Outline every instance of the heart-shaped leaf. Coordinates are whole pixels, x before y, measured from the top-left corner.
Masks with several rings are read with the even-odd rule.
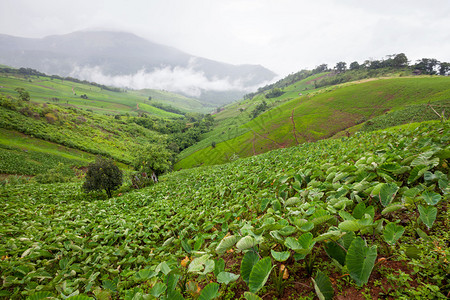
[[[219,284],[214,282],[210,283],[204,287],[199,296],[198,300],[211,300],[217,297],[218,296]]]
[[[430,191],[426,191],[422,193],[422,197],[425,201],[428,204],[433,206],[437,204],[441,199],[441,195],[437,193]]]
[[[379,193],[379,197],[380,201],[383,206],[386,206],[390,204],[394,198],[399,188],[395,183],[385,183],[381,188]]]
[[[250,292],[255,293],[256,293],[264,286],[268,279],[271,271],[272,269],[272,263],[270,257],[265,257],[254,265],[252,270],[250,274],[249,283],[249,288]]]
[[[350,275],[356,282],[357,286],[361,286],[367,283],[371,273],[374,266],[375,261],[377,257],[377,250],[376,246],[368,247],[364,241],[361,237],[356,237],[351,244],[348,250],[346,258],[346,265],[348,269]]]
[[[284,262],[285,261],[289,258],[290,254],[290,252],[289,251],[279,252],[272,250],[271,251],[272,257],[276,260],[280,262]]]
[[[157,298],[158,297],[167,289],[167,287],[164,283],[158,282],[153,286],[153,287],[150,292],[151,295]]]
[[[317,278],[312,278],[315,290],[317,295],[320,300],[330,300],[332,299],[334,295],[334,291],[330,280],[327,276],[320,271],[318,271],[316,277]]]
[[[227,285],[229,283],[233,281],[235,281],[240,277],[239,275],[228,272],[222,272],[217,275],[217,282],[219,283],[223,283]]]
[[[255,241],[253,237],[249,236],[245,236],[237,242],[236,246],[240,251],[246,250],[253,247],[255,245]]]
[[[402,226],[391,222],[392,223],[387,224],[384,229],[383,232],[383,236],[386,242],[391,245],[395,244],[398,240],[403,234],[405,230],[406,229]]]
[[[248,300],[261,300],[263,299],[253,293],[249,292],[245,292],[244,295],[245,299]]]
[[[437,213],[437,208],[432,206],[425,207],[421,205],[418,205],[418,208],[420,216],[419,215],[420,218],[426,226],[430,229],[436,219]]]
[[[241,276],[245,283],[248,285],[249,283],[250,274],[255,264],[259,261],[259,257],[258,254],[252,251],[246,252],[241,262],[240,270]]]
[[[223,238],[215,250],[217,254],[222,255],[220,254],[224,254],[224,253],[235,245],[237,240],[237,237],[233,235]]]

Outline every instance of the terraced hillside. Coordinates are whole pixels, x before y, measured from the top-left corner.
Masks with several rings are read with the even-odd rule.
[[[409,78],[393,78],[371,79],[325,88],[296,98],[276,106],[276,101],[283,101],[285,95],[267,101],[273,108],[250,120],[248,116],[243,114],[235,127],[222,127],[222,139],[217,134],[209,140],[216,139],[215,147],[210,147],[211,143],[202,143],[203,148],[194,145],[195,153],[188,149],[184,153],[190,154],[181,157],[184,158],[175,165],[177,169],[201,165],[209,165],[226,162],[238,157],[243,157],[263,153],[273,149],[286,147],[330,137],[346,130],[354,131],[352,128],[373,118],[405,109],[409,109],[413,105],[422,105],[422,109],[428,103],[434,103],[440,112],[450,106],[450,77],[411,77]],[[402,121],[391,125],[396,125],[401,123],[428,119],[439,118],[436,114],[427,112],[426,116],[408,115],[402,117]],[[262,100],[260,95],[252,100],[247,100],[241,107],[247,104],[254,106]],[[236,111],[240,104],[235,104],[231,109]]]

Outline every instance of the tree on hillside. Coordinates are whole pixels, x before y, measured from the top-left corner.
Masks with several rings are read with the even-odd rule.
[[[435,68],[439,65],[439,61],[433,58],[422,58],[421,60],[417,60],[416,64],[414,65],[415,69],[420,70],[423,74],[427,74],[432,75],[436,74],[436,72]]]
[[[403,53],[402,53],[395,55],[395,56],[392,61],[392,66],[396,68],[400,68],[407,67],[408,65],[408,60],[405,54]]]
[[[112,197],[112,191],[118,189],[122,185],[123,179],[122,171],[117,167],[111,159],[106,159],[98,157],[95,162],[89,164],[87,173],[86,174],[85,181],[83,185],[83,189],[87,192],[98,190],[105,190],[109,199]]]
[[[313,70],[313,73],[320,73],[328,71],[328,65],[326,64],[322,64],[318,66]]]
[[[137,174],[132,175],[132,182],[135,187],[140,188],[150,183],[150,180],[155,183],[158,181],[158,177],[171,169],[172,165],[172,161],[173,155],[169,150],[162,145],[158,144],[150,144],[139,154],[134,163],[134,167],[137,172]],[[145,182],[144,185],[140,183]]]
[[[30,101],[30,97],[29,93],[24,89],[19,87],[15,89],[16,93],[17,91],[19,95],[19,99],[26,102]]]
[[[450,63],[445,62],[441,62],[440,65],[439,70],[439,74],[444,76],[447,75],[447,74],[450,70]]]
[[[357,61],[355,61],[351,63],[349,67],[351,71],[352,70],[357,70],[361,68],[359,67],[361,67]]]
[[[347,68],[346,63],[344,62],[338,62],[335,67],[335,70],[339,73],[345,72]]]

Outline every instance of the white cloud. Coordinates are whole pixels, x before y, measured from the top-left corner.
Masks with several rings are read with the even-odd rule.
[[[214,91],[226,91],[235,90],[245,92],[253,91],[254,87],[244,87],[243,83],[244,79],[232,81],[228,78],[218,78],[208,79],[203,72],[196,71],[192,68],[174,67],[155,68],[154,70],[150,71],[142,69],[133,74],[125,75],[106,75],[99,66],[91,67],[82,67],[76,66],[70,75],[85,80],[96,82],[101,84],[134,89],[142,89],[147,88],[165,90],[183,93],[193,97],[199,97],[203,90]]]

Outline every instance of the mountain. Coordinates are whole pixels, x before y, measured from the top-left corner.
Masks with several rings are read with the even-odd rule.
[[[253,87],[271,80],[275,77],[275,73],[259,65],[233,65],[191,55],[174,48],[155,43],[130,33],[122,32],[98,31],[80,31],[68,34],[49,36],[37,39],[33,38],[23,38],[0,34],[0,63],[16,67],[26,67],[33,68],[46,73],[64,76],[70,76],[103,84],[140,89],[145,88],[164,89],[182,93],[200,98],[206,94],[213,99],[207,99],[216,104],[222,104],[236,99],[231,99],[227,92],[232,92],[233,98],[237,95],[242,95]]]

